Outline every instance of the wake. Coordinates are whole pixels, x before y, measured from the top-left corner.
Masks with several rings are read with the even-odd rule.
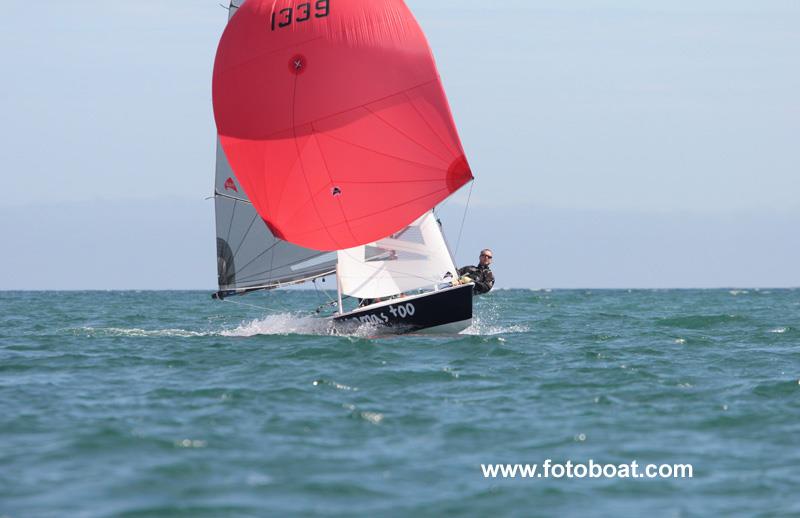
[[[242,322],[235,326],[229,325],[215,330],[199,331],[175,328],[150,330],[138,328],[106,327],[84,327],[68,329],[71,333],[92,337],[170,338],[222,337],[233,338],[244,338],[258,336],[287,336],[291,335],[304,336],[333,336],[363,338],[372,338],[379,334],[376,324],[366,323],[344,330],[334,330],[330,320],[308,314],[287,312],[268,315],[264,317]],[[474,317],[472,325],[459,333],[460,335],[475,336],[494,336],[504,334],[516,334],[528,332],[529,328],[523,325],[499,325],[490,313],[488,315]]]
[[[239,324],[236,328],[221,331],[219,336],[232,337],[250,337],[260,335],[332,335],[331,323],[324,319],[303,314],[279,313]]]
[[[83,335],[89,337],[129,337],[150,338],[171,337],[184,338],[210,336],[214,333],[177,329],[147,330],[138,328],[130,328],[110,327],[106,328],[86,327],[68,329],[74,334]]]

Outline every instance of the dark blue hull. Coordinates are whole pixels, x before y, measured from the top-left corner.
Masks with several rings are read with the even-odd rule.
[[[333,317],[334,330],[345,333],[352,332],[364,326],[374,326],[377,334],[398,334],[424,332],[448,334],[457,333],[470,326],[472,319],[472,284],[447,288],[439,291],[395,299],[355,310],[346,314]]]

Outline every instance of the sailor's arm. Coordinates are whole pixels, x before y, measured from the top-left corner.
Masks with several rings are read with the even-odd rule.
[[[458,276],[452,283],[454,286],[468,283],[473,282],[474,272],[473,273],[474,267],[470,266],[465,266],[457,270]]]

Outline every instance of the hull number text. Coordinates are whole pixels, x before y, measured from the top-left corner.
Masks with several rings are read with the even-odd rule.
[[[406,304],[393,305],[388,307],[388,312],[393,316],[391,318],[383,312],[376,314],[372,314],[360,316],[348,320],[356,320],[361,323],[385,324],[415,315],[416,309],[413,303],[404,303]]]

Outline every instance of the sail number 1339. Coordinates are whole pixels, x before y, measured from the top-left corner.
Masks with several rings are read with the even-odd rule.
[[[307,2],[299,4],[294,7],[288,7],[272,13],[271,22],[271,30],[273,31],[290,26],[293,23],[300,23],[305,22],[313,18],[323,18],[328,16],[330,12],[330,0],[317,0],[314,2]]]

